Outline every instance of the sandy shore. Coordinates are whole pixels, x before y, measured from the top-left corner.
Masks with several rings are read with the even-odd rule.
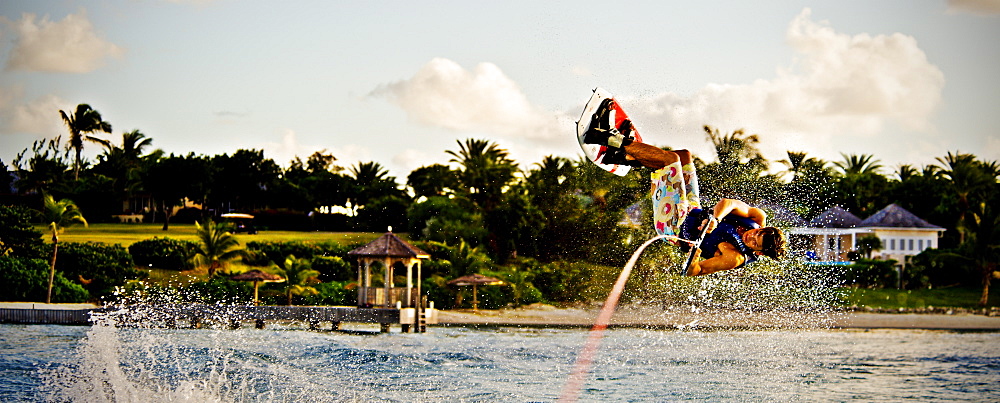
[[[687,307],[624,307],[618,309],[611,320],[611,327],[634,327],[676,329],[740,329],[785,328],[888,329],[978,330],[1000,331],[1000,317],[970,314],[910,314],[847,312],[806,313],[786,310],[761,312],[712,310]],[[546,305],[533,305],[516,309],[486,310],[458,310],[440,311],[438,317],[440,325],[463,326],[526,326],[549,327],[591,327],[598,314],[598,308],[557,308]]]

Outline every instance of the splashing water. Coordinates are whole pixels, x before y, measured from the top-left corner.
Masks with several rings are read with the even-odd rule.
[[[830,309],[837,297],[831,290],[830,277],[820,273],[810,273],[799,270],[796,275],[784,277],[722,273],[697,279],[670,277],[659,283],[674,293],[688,294],[679,308],[697,316],[704,308],[712,308],[712,323],[729,327],[742,323],[748,328],[773,327],[787,328],[822,327],[832,322],[833,316]],[[634,267],[645,249],[656,241],[662,239],[686,241],[672,236],[660,235],[650,239],[637,248],[621,272],[592,327],[558,400],[570,402],[576,401],[589,373],[605,332],[616,309]],[[674,326],[680,330],[707,327],[709,323],[695,316],[688,322]],[[675,305],[652,315],[681,317]],[[668,264],[687,261],[676,257],[667,260]],[[787,272],[788,267],[778,267],[779,271]],[[664,273],[678,270],[674,268],[660,271]]]

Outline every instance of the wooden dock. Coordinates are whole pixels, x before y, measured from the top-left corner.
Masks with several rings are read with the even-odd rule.
[[[189,304],[133,305],[125,309],[107,309],[98,307],[84,308],[46,304],[21,303],[15,304],[0,304],[0,323],[85,325],[90,324],[91,313],[110,315],[115,326],[131,327],[198,328],[209,326],[239,328],[248,322],[257,328],[264,328],[269,323],[305,323],[312,330],[324,329],[339,330],[342,323],[379,323],[381,332],[389,332],[392,325],[399,324],[403,332],[425,332],[427,324],[437,324],[438,311],[432,308],[418,310],[414,308],[370,308],[311,306],[240,306]]]
[[[101,308],[91,304],[56,304],[34,303],[0,303],[0,323],[31,324],[90,325],[90,313]]]

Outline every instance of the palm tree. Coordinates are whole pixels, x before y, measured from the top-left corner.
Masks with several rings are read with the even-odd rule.
[[[874,156],[869,154],[863,154],[859,155],[853,154],[848,155],[841,153],[844,158],[844,161],[837,161],[833,163],[836,167],[840,168],[845,176],[853,174],[879,174],[882,167],[879,160],[873,160]]]
[[[354,203],[357,205],[363,205],[376,198],[382,196],[395,195],[399,193],[398,185],[395,177],[389,175],[388,170],[378,162],[360,162],[349,169],[349,174],[355,179],[356,193]]]
[[[936,158],[942,168],[941,174],[949,181],[958,206],[958,224],[960,243],[965,241],[965,229],[968,213],[974,196],[989,189],[996,183],[995,163],[991,164],[985,164],[977,160],[973,154],[954,153],[949,152],[945,158]]]
[[[316,295],[320,293],[310,284],[315,284],[319,282],[318,278],[320,272],[311,268],[311,263],[309,259],[298,259],[293,255],[288,255],[283,263],[282,273],[286,279],[286,283],[285,292],[287,296],[287,304],[292,305],[294,295]]]
[[[1000,257],[1000,211],[996,207],[986,202],[980,202],[970,213],[971,219],[967,226],[972,252],[972,261],[980,270],[982,285],[982,290],[979,305],[983,307],[987,307],[990,286],[993,275],[997,268],[997,262]]]
[[[827,162],[813,157],[807,157],[807,152],[786,151],[788,159],[778,161],[788,168],[786,172],[792,174],[791,182],[795,182],[804,177],[817,172],[827,170]]]
[[[896,169],[896,174],[900,182],[904,182],[908,180],[912,179],[920,175],[919,171],[911,165],[907,164],[902,164]]]
[[[93,109],[88,104],[79,104],[72,116],[61,110],[59,111],[62,119],[69,129],[70,133],[69,143],[69,147],[75,150],[74,175],[75,180],[79,180],[79,173],[81,162],[81,154],[83,147],[84,134],[102,131],[108,133],[112,132],[111,124],[103,120],[99,112]],[[88,136],[85,138],[91,141],[97,141],[101,139]]]
[[[217,223],[207,219],[204,223],[196,223],[196,236],[200,241],[195,250],[196,254],[194,257],[195,263],[201,266],[208,266],[208,274],[211,278],[215,273],[224,263],[241,257],[245,254],[245,250],[239,246],[238,240],[229,232],[226,224],[222,223]]]
[[[490,210],[499,202],[500,196],[514,179],[518,168],[517,164],[509,158],[509,152],[501,148],[495,143],[486,140],[468,139],[464,143],[458,142],[460,148],[458,152],[449,150],[445,151],[454,157],[449,161],[459,164],[461,168],[458,179],[463,191],[469,193],[469,198],[482,208]]]
[[[75,223],[81,223],[86,226],[87,222],[78,207],[72,200],[64,199],[57,201],[51,195],[47,193],[43,195],[43,208],[40,213],[44,221],[49,223],[49,227],[52,233],[53,248],[51,262],[46,303],[51,303],[51,297],[54,281],[56,260],[58,249],[58,236],[59,232]]]
[[[734,166],[740,164],[746,164],[755,167],[761,166],[766,169],[766,162],[756,145],[760,142],[757,134],[746,135],[743,129],[739,129],[730,134],[721,134],[718,129],[706,125],[703,128],[716,151],[719,162],[725,166]]]
[[[141,171],[148,162],[158,160],[162,155],[162,150],[156,150],[148,155],[143,155],[146,148],[152,146],[152,139],[147,137],[137,129],[129,132],[122,133],[122,146],[118,147],[109,140],[90,138],[95,142],[101,144],[105,149],[103,154],[98,157],[99,162],[93,167],[93,172],[107,176],[112,179],[116,197],[120,197],[125,202],[128,196],[141,185]]]

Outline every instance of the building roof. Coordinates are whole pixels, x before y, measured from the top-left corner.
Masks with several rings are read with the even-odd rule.
[[[858,217],[837,205],[828,209],[815,218],[809,223],[809,227],[820,228],[852,228],[860,226],[863,221]]]
[[[353,256],[386,257],[430,258],[428,253],[399,238],[391,232],[388,232],[366,245],[348,252],[348,255]]]
[[[895,204],[891,204],[861,222],[858,226],[863,227],[884,227],[907,228],[920,228],[943,229],[942,227],[931,224],[915,215],[903,208]]]

